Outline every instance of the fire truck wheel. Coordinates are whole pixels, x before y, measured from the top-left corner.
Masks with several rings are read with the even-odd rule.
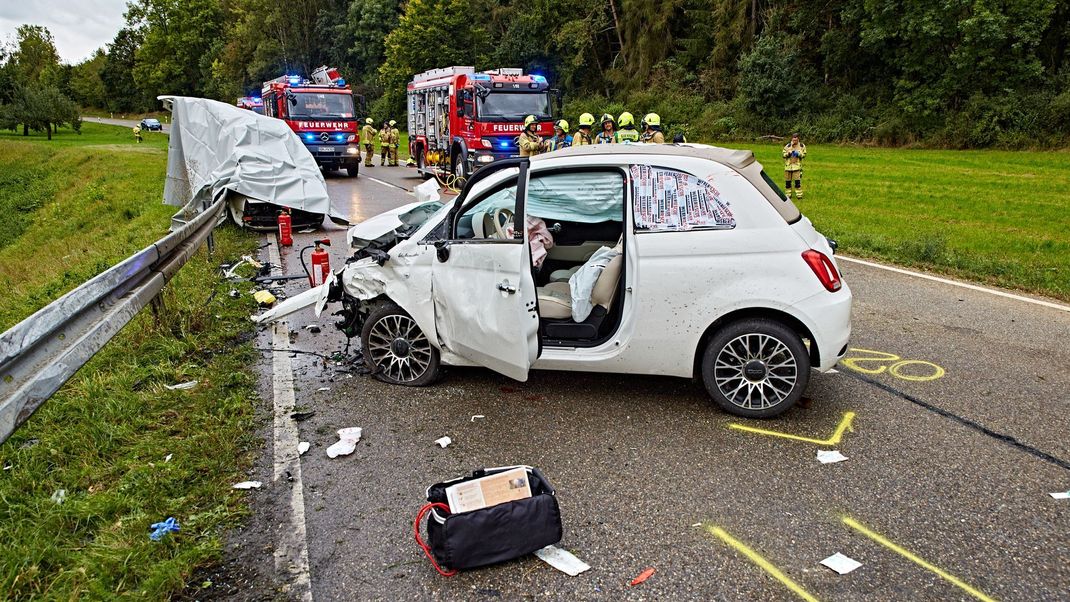
[[[348,177],[357,177],[359,173],[359,165],[355,164],[346,167],[346,173]]]
[[[466,179],[468,175],[466,162],[462,153],[456,153],[453,165],[453,173],[457,179],[462,180]]]
[[[426,160],[423,147],[418,145],[416,155],[417,168],[422,179],[427,180],[431,178],[430,174],[426,172]]]

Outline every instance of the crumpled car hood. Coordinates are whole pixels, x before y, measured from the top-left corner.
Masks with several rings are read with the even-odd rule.
[[[350,228],[347,233],[347,240],[351,249],[357,251],[368,247],[386,250],[415,231],[444,206],[436,200],[423,202],[417,201],[380,214],[366,220]]]

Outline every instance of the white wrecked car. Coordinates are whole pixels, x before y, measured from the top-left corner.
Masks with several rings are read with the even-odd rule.
[[[749,417],[774,417],[794,405],[803,394],[812,368],[828,370],[847,352],[852,296],[840,277],[830,244],[776,187],[750,153],[697,145],[604,145],[573,148],[535,157],[497,161],[473,175],[456,201],[443,205],[435,201],[411,204],[352,227],[348,237],[358,259],[341,270],[330,291],[308,291],[260,317],[269,321],[325,298],[343,302],[342,330],[361,339],[365,360],[381,381],[416,386],[432,383],[443,365],[481,365],[523,382],[531,369],[567,370],[700,377],[712,398],[727,411]]]

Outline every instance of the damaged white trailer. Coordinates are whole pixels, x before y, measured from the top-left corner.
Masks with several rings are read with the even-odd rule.
[[[348,225],[348,215],[345,208],[333,203],[328,193],[323,175],[309,151],[284,121],[267,117],[224,103],[207,99],[162,95],[160,99],[173,115],[169,144],[167,173],[164,192],[164,203],[183,208],[175,217],[176,222],[184,223],[221,195],[226,195],[228,213],[237,225],[262,230],[275,230],[278,213],[284,207],[291,210],[294,228],[319,227],[325,216],[342,225]]]

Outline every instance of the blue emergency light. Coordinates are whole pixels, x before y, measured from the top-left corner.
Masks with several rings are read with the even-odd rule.
[[[296,85],[300,83],[302,77],[294,75],[289,77],[289,83],[292,85]]]
[[[315,141],[316,138],[314,133],[306,133],[304,136],[307,141]]]
[[[335,139],[339,141],[345,141],[346,137],[346,134],[345,134],[340,133],[335,135]]]
[[[340,87],[345,86],[346,82],[343,78],[339,78],[335,80],[335,84]]]
[[[486,74],[479,73],[473,75],[472,79],[476,81],[490,81],[491,79],[490,75]]]
[[[503,148],[509,148],[509,143],[508,141],[504,141],[500,143],[500,147]]]
[[[539,83],[546,83],[546,78],[543,76],[538,74],[534,74],[531,76],[533,81]]]

